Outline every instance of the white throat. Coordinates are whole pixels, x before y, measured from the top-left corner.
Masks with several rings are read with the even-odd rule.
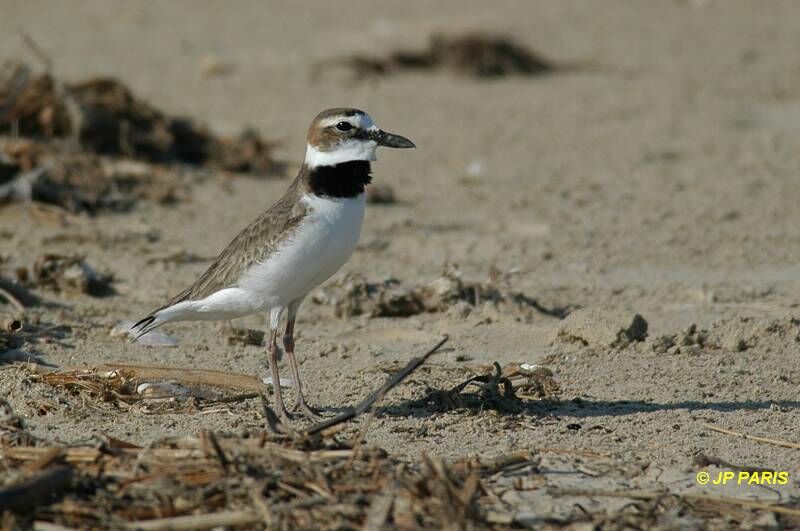
[[[310,168],[321,166],[334,166],[341,163],[356,161],[377,161],[376,150],[378,146],[376,142],[371,140],[363,140],[349,139],[337,145],[334,149],[327,151],[322,151],[309,144],[307,147],[305,158],[305,164]]]

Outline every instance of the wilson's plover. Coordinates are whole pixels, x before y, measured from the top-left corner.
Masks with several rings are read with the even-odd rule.
[[[303,394],[294,348],[293,334],[296,315],[301,304],[311,290],[332,276],[350,257],[358,241],[365,208],[365,188],[371,181],[371,161],[376,161],[376,147],[411,148],[415,146],[409,139],[380,130],[367,113],[356,109],[336,108],[323,111],[315,117],[309,129],[304,164],[283,197],[236,236],[202,275],[194,283],[163,306],[135,324],[131,329],[138,337],[169,322],[189,320],[228,320],[259,312],[269,312],[270,333],[268,351],[276,412],[285,420],[289,418],[279,385],[277,336],[282,314],[288,313],[283,343],[297,391],[297,406],[307,416],[317,419],[317,414],[308,405]]]

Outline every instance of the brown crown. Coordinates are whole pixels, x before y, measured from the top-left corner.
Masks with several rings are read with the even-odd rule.
[[[363,111],[352,108],[332,108],[320,112],[314,119],[309,128],[307,136],[307,143],[314,146],[321,151],[326,151],[330,149],[342,139],[341,135],[331,128],[329,123],[335,118],[347,119],[346,118],[365,114]]]

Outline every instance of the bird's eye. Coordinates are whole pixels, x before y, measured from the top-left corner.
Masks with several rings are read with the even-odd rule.
[[[351,123],[344,121],[342,121],[337,123],[335,127],[338,131],[345,132],[350,131],[353,127]]]

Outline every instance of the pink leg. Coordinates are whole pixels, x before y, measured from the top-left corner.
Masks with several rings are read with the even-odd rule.
[[[288,359],[297,392],[297,405],[301,412],[308,418],[315,420],[321,420],[322,418],[318,413],[307,404],[303,393],[298,366],[294,352],[294,346],[293,331],[295,322],[294,318],[290,318],[287,322],[286,330],[283,339],[284,348]]]
[[[291,418],[288,414],[283,400],[278,369],[278,358],[277,335],[277,330],[272,330],[270,336],[268,348],[269,360],[272,380],[273,392],[273,396],[275,404],[275,410],[281,420],[288,422]]]

